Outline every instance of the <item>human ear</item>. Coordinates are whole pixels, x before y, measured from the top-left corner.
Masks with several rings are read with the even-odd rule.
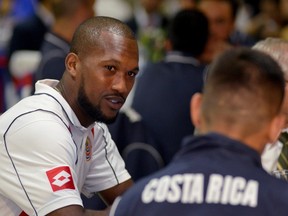
[[[202,94],[200,93],[195,93],[192,97],[190,103],[190,117],[192,122],[195,127],[195,128],[199,128],[201,124],[201,110],[202,98]]]
[[[270,129],[269,138],[270,143],[274,143],[278,139],[281,132],[284,126],[286,118],[285,115],[281,114],[280,114],[275,117],[274,118],[271,123]]]
[[[69,73],[71,75],[74,77],[76,76],[76,64],[78,60],[78,56],[74,53],[68,53],[67,57],[66,55],[65,63],[66,69]]]

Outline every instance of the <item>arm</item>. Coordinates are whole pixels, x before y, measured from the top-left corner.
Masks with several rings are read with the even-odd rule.
[[[123,194],[128,188],[132,186],[133,182],[132,179],[128,179],[128,180],[111,188],[104,190],[100,192],[99,193],[101,197],[108,206],[112,204],[116,197]]]
[[[124,192],[133,184],[133,180],[128,172],[125,168],[125,163],[122,158],[114,142],[111,138],[111,136],[106,126],[106,125],[97,124],[95,130],[94,140],[96,148],[94,148],[94,151],[90,161],[91,165],[85,181],[86,182],[81,192],[87,197],[91,197],[96,191],[107,206],[111,205],[116,197],[120,195]],[[103,142],[103,140],[103,134],[105,138]],[[97,134],[96,132],[100,132]]]
[[[106,208],[108,209],[102,211],[86,210],[81,207],[82,206],[74,205],[70,205],[56,210],[48,214],[47,216],[108,216],[110,208]]]
[[[70,205],[54,211],[47,215],[48,216],[108,216],[109,214],[110,207],[109,206],[106,210],[100,211],[86,210],[81,207],[82,206],[74,205]],[[107,204],[110,206],[113,202],[117,196],[121,195],[123,193],[131,186],[132,186],[133,182],[131,179],[128,180],[118,185],[100,192],[99,193],[101,197],[105,202]]]

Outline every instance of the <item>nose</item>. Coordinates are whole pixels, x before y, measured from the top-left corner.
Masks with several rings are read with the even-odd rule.
[[[127,82],[124,75],[118,73],[116,74],[115,74],[112,85],[112,89],[122,94],[127,95],[129,90],[127,86]]]

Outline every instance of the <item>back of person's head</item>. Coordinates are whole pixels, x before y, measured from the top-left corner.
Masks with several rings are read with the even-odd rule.
[[[280,38],[274,38],[268,37],[270,38],[267,38],[257,42],[252,48],[258,50],[262,51],[268,54],[274,58],[280,65],[284,73],[286,80],[288,80],[288,41],[285,40]]]
[[[196,57],[200,55],[203,51],[207,41],[209,32],[208,21],[203,13],[196,9],[186,9],[178,12],[171,21],[170,25],[168,29],[168,37],[171,42],[173,50],[185,52],[189,53]]]
[[[70,51],[77,54],[89,54],[89,50],[90,51],[96,47],[101,46],[101,41],[100,37],[102,32],[109,32],[134,40],[136,40],[134,33],[126,24],[119,20],[111,17],[100,16],[96,16],[88,19],[83,22],[83,23],[79,25],[74,34],[72,39]]]
[[[202,116],[207,127],[214,128],[221,125],[230,130],[236,127],[241,136],[249,136],[254,133],[258,132],[280,113],[283,101],[285,84],[283,72],[277,62],[268,55],[259,51],[246,48],[237,48],[225,52],[216,59],[211,65],[208,71],[206,83],[205,82],[202,109]]]

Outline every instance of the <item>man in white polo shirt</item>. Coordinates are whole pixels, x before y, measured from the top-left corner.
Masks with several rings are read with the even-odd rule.
[[[73,215],[104,215],[104,212],[85,210],[81,201],[80,192],[89,197],[98,192],[108,206],[114,201],[115,197],[123,193],[132,183],[131,178],[105,124],[114,121],[125,100],[134,84],[135,77],[138,72],[138,51],[137,42],[130,28],[118,20],[106,17],[95,17],[87,20],[79,26],[74,35],[70,51],[65,60],[66,69],[61,80],[42,80],[37,82],[35,94],[24,99],[4,113],[0,119],[0,165],[0,209],[1,215]]]

